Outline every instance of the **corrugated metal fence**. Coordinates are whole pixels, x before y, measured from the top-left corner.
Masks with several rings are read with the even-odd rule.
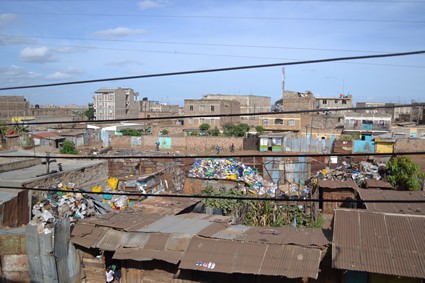
[[[321,139],[317,139],[295,138],[284,138],[283,147],[283,151],[286,152],[302,152],[319,153],[323,153],[326,148],[327,153],[330,153],[332,148],[333,141]]]

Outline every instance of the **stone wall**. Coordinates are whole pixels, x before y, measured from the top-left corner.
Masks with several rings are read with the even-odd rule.
[[[91,187],[97,185],[105,184],[108,178],[108,164],[105,160],[96,164],[83,167],[77,169],[64,171],[48,175],[44,177],[40,177],[34,180],[27,182],[23,184],[27,187],[38,187],[47,188],[51,187],[56,186],[60,183],[75,183],[76,188],[87,187]]]
[[[228,152],[231,145],[233,143],[235,147],[235,150],[242,150],[243,146],[243,138],[239,137],[223,137],[201,136],[189,136],[185,137],[171,137],[171,150],[179,151],[180,150],[193,150],[200,151],[204,150],[209,151],[213,151],[218,144],[223,150]],[[151,150],[155,150],[155,143],[159,137],[153,136],[141,136],[141,145],[131,146],[131,137],[127,136],[114,136],[111,140],[110,145],[115,149],[130,149]]]

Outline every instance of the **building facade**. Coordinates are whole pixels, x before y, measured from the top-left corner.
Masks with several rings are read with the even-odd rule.
[[[306,93],[291,91],[284,91],[283,95],[282,104],[283,111],[290,111],[309,110],[313,110],[314,108],[314,104],[315,100],[313,93],[309,91],[305,92]]]
[[[235,95],[213,94],[203,95],[203,100],[234,100],[240,102],[240,114],[258,113],[265,112],[270,112],[271,106],[271,98],[266,96],[250,95]],[[241,120],[258,120],[258,116],[241,116]]]
[[[316,97],[315,100],[315,105],[316,109],[321,110],[326,112],[327,109],[347,108],[351,108],[353,107],[352,102],[352,96],[350,95],[340,95],[340,97],[334,98],[320,98]],[[345,113],[351,112],[351,110],[340,110],[342,111],[338,111],[330,113],[328,114],[332,115],[341,116]]]
[[[346,114],[344,117],[344,133],[374,134],[382,133],[386,133],[390,131],[391,125],[391,116],[387,114],[360,114]]]
[[[259,123],[265,130],[274,131],[285,131],[300,132],[301,128],[301,118],[300,114],[275,114],[273,115],[263,115],[259,116]]]
[[[137,118],[139,114],[139,103],[137,99],[139,93],[130,88],[101,88],[96,91],[94,97],[93,96],[94,101],[93,105],[96,111],[95,114],[97,120],[109,120],[118,119],[133,118]]]
[[[195,99],[184,99],[184,110],[185,116],[191,116],[211,114],[211,115],[228,114],[240,114],[240,105],[239,101],[233,100],[203,99],[199,100]],[[235,124],[240,122],[240,116],[231,116],[229,117],[213,117],[191,118],[186,118],[184,124],[185,128],[190,129],[198,129],[200,125],[205,123],[210,125],[212,128],[216,127],[221,128],[224,124],[229,123]]]
[[[30,106],[29,102],[23,97],[25,96],[0,96],[0,118],[8,118],[19,117],[23,117],[28,115]]]

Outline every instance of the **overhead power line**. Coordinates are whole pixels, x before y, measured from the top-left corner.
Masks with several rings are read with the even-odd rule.
[[[316,202],[320,203],[325,202],[334,202],[357,203],[425,203],[425,199],[419,200],[418,199],[412,200],[402,200],[398,199],[394,200],[387,199],[383,200],[361,200],[349,199],[345,200],[329,199],[301,198],[294,199],[284,198],[262,197],[246,197],[224,196],[214,196],[196,195],[174,194],[162,194],[142,193],[116,192],[94,192],[82,190],[64,190],[48,188],[31,188],[23,186],[22,187],[14,186],[4,186],[0,185],[0,188],[6,189],[19,190],[41,191],[54,192],[59,193],[57,192],[70,193],[68,192],[77,193],[82,193],[100,195],[106,194],[111,195],[127,196],[148,197],[180,198],[208,199],[223,199],[245,201],[271,201],[294,202]]]
[[[189,19],[210,19],[233,20],[272,20],[295,21],[315,21],[338,22],[365,22],[388,23],[408,23],[421,24],[425,23],[425,21],[421,20],[398,20],[390,19],[392,20],[378,19],[357,19],[335,18],[318,18],[296,17],[272,17],[250,16],[227,16],[213,15],[209,16],[189,15],[154,15],[132,14],[119,14],[83,13],[59,13],[37,12],[6,12],[21,15],[27,15],[62,16],[76,16],[99,17],[124,17],[153,18],[173,18],[180,19],[178,18]],[[423,2],[416,2],[419,3],[425,3]],[[335,0],[330,2],[336,2]],[[375,1],[378,2],[383,2],[381,1]]]
[[[345,157],[350,156],[354,157],[365,156],[395,156],[424,155],[425,151],[413,151],[411,152],[380,153],[334,153],[330,154],[314,153],[287,153],[287,152],[275,154],[222,154],[218,155],[204,154],[197,155],[193,154],[185,155],[133,155],[118,155],[116,156],[112,155],[104,156],[100,155],[86,156],[74,155],[76,156],[65,155],[67,156],[48,155],[52,158],[63,159],[81,159],[100,160],[123,159],[189,159],[212,158],[236,158],[259,157],[279,157],[283,158],[306,157]],[[0,158],[4,158],[8,159],[13,158],[32,159],[37,158],[42,159],[46,158],[46,155],[0,155]]]
[[[277,112],[267,112],[247,113],[225,114],[204,114],[198,115],[176,116],[153,117],[145,118],[127,118],[108,120],[77,121],[65,121],[43,122],[26,122],[25,125],[36,125],[59,124],[86,124],[107,123],[118,122],[141,121],[171,120],[177,120],[195,118],[214,117],[228,117],[251,116],[258,116],[265,115],[269,116],[278,115],[292,114],[313,113],[325,111],[329,112],[348,111],[364,110],[383,109],[404,108],[409,107],[424,107],[425,103],[418,103],[414,104],[392,105],[381,106],[365,107],[352,107],[340,108],[322,109],[300,110],[296,110]],[[15,126],[17,123],[5,123],[4,126]]]
[[[101,82],[122,80],[139,79],[157,77],[172,76],[193,74],[206,73],[230,71],[272,67],[285,66],[308,64],[332,62],[350,60],[356,60],[378,58],[405,56],[425,54],[425,50],[418,51],[404,52],[396,53],[380,54],[359,56],[341,57],[336,57],[332,58],[311,60],[291,62],[254,65],[241,66],[233,67],[187,71],[174,72],[132,76],[118,77],[99,79],[73,81],[58,83],[44,84],[20,86],[0,88],[0,91],[5,90],[36,88],[58,86],[83,84]]]

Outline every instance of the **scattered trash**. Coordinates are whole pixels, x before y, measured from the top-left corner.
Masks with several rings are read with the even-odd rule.
[[[256,195],[262,195],[266,194],[271,196],[275,196],[276,187],[273,183],[266,180],[260,175],[257,172],[257,170],[231,158],[229,159],[214,158],[210,159],[200,159],[196,160],[189,172],[189,177],[192,177],[206,179],[224,179],[244,182],[249,186],[248,191]]]

